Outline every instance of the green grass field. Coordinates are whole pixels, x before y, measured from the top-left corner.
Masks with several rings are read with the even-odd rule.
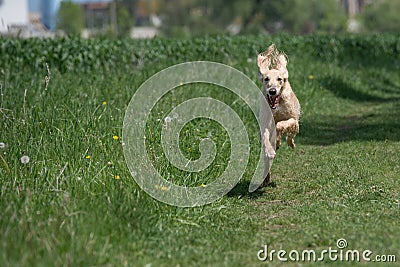
[[[56,39],[52,40],[16,40],[0,39],[0,141],[6,145],[0,150],[0,266],[285,266],[290,263],[280,261],[275,257],[273,262],[260,262],[256,255],[264,244],[270,249],[291,251],[337,249],[336,241],[342,237],[348,241],[347,249],[373,252],[371,259],[378,255],[395,255],[400,262],[400,155],[400,36],[345,36],[339,37],[317,36],[298,37],[282,36],[208,37],[184,40],[158,39],[147,41]],[[182,183],[197,185],[216,179],[226,166],[230,151],[229,138],[217,123],[206,120],[195,120],[184,127],[180,143],[183,153],[190,158],[199,158],[198,141],[211,132],[219,153],[211,167],[201,174],[185,174],[168,164],[159,142],[163,119],[172,107],[183,100],[201,96],[211,96],[231,105],[246,123],[251,141],[251,158],[244,177],[230,193],[212,204],[193,208],[179,208],[156,201],[139,188],[127,169],[122,148],[122,129],[125,110],[136,89],[153,74],[171,65],[192,60],[210,60],[233,66],[257,82],[256,54],[273,42],[289,56],[290,82],[303,108],[296,150],[282,146],[272,167],[272,185],[252,193],[246,192],[259,151],[256,121],[244,104],[222,89],[198,85],[190,92],[177,89],[159,102],[147,124],[146,134],[149,154],[158,170],[166,176],[183,177]],[[330,261],[327,256],[323,263],[330,266],[356,266],[356,262]],[[292,266],[322,264],[307,261],[291,262]],[[362,262],[367,266],[385,266],[390,263]],[[30,161],[26,164],[20,163],[22,155],[29,155]]]

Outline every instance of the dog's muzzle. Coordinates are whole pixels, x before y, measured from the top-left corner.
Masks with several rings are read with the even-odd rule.
[[[267,93],[266,97],[271,109],[275,109],[278,105],[279,100],[280,96],[278,95],[277,94],[277,89],[274,87],[272,87],[267,89]]]

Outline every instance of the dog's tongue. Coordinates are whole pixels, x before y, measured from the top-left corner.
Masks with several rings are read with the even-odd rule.
[[[269,96],[268,98],[270,107],[273,109],[275,109],[277,107],[279,99],[279,96]]]

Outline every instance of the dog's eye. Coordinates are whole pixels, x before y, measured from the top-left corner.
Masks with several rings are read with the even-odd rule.
[[[264,80],[266,82],[268,82],[270,80],[269,77],[265,77]]]
[[[282,82],[282,78],[279,77],[278,80],[280,82]]]

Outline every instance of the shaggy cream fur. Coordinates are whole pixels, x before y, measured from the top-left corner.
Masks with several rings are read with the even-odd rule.
[[[294,138],[299,133],[300,103],[294,93],[288,80],[287,59],[286,55],[280,52],[276,49],[274,43],[264,52],[259,54],[257,60],[259,71],[259,78],[262,83],[262,91],[263,95],[266,99],[269,106],[262,104],[260,109],[270,108],[274,118],[276,129],[276,144],[270,144],[270,138],[271,134],[266,126],[262,131],[263,144],[265,156],[272,160],[275,156],[276,150],[280,148],[282,136],[286,134],[286,139],[287,143],[290,147],[295,148]],[[264,173],[264,181],[263,186],[267,185],[270,179],[270,173],[266,161],[266,169]],[[264,113],[260,110],[260,114]]]

